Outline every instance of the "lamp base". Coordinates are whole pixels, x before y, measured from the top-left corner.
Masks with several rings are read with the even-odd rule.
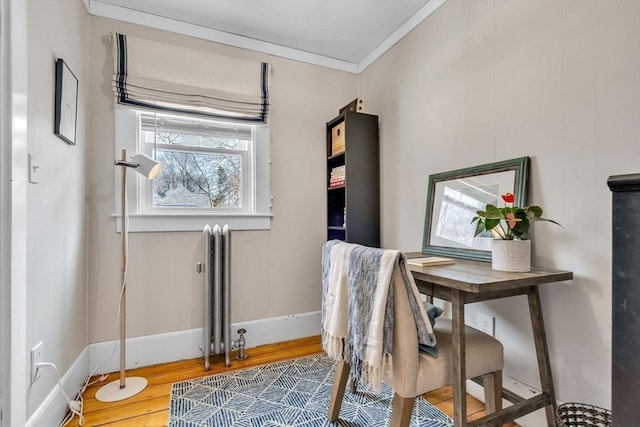
[[[127,377],[125,380],[125,387],[120,389],[120,379],[111,382],[103,386],[97,391],[95,396],[96,400],[103,402],[113,402],[123,400],[133,396],[142,391],[147,385],[147,379],[140,377]]]

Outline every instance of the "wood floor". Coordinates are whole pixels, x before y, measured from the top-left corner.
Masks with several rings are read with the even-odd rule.
[[[206,376],[283,360],[307,356],[321,352],[320,337],[312,337],[303,339],[251,348],[246,351],[250,358],[243,361],[233,360],[231,368],[225,368],[223,359],[217,357],[212,360],[210,371],[204,371],[203,359],[195,359],[147,367],[128,371],[127,376],[142,376],[148,380],[148,387],[137,395],[123,401],[108,403],[100,402],[95,399],[95,393],[103,385],[118,378],[118,374],[111,374],[104,382],[88,387],[84,394],[84,426],[99,427],[158,427],[167,425],[169,410],[169,395],[173,383],[199,377]],[[427,394],[426,399],[449,416],[453,417],[453,395],[451,387],[446,387]],[[485,415],[483,403],[467,395],[467,404],[469,419],[475,419]],[[68,425],[73,427],[78,426],[78,419],[76,416]],[[507,426],[518,426],[512,423]]]

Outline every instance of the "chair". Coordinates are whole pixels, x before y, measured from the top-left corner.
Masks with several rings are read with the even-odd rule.
[[[393,361],[393,369],[391,375],[383,380],[393,388],[394,394],[391,427],[404,427],[409,426],[415,398],[444,386],[453,384],[453,359],[452,328],[451,321],[447,319],[438,319],[434,328],[439,356],[436,358],[418,351],[418,339],[415,321],[410,308],[406,287],[400,274],[396,274],[392,284],[394,292]],[[466,378],[484,377],[485,406],[488,414],[501,409],[502,393],[503,347],[499,341],[473,328],[467,326],[465,331],[466,335]],[[327,418],[332,422],[337,422],[350,370],[349,364],[343,360],[338,360],[336,368],[336,373]],[[402,262],[400,268],[406,268]]]

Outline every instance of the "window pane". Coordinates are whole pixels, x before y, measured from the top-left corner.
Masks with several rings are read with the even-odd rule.
[[[220,137],[205,135],[201,135],[182,133],[169,132],[158,129],[155,133],[157,140],[154,141],[154,132],[150,131],[143,131],[143,141],[150,143],[156,142],[162,144],[166,144],[180,146],[184,146],[205,148],[236,150],[247,150],[249,141],[225,137]]]
[[[172,116],[159,114],[141,113],[141,119],[142,141],[149,143],[161,143],[175,145],[221,149],[247,150],[252,137],[252,130],[250,126],[199,119]]]
[[[160,208],[242,208],[242,191],[243,163],[241,155],[233,154],[198,153],[187,153],[179,151],[163,150],[156,150],[156,159],[162,163],[164,167],[161,173],[153,182],[153,207]]]

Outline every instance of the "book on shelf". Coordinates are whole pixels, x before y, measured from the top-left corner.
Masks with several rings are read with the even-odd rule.
[[[424,267],[430,266],[447,265],[453,264],[455,263],[454,259],[434,256],[429,256],[431,257],[426,257],[407,259],[407,264]]]
[[[345,175],[345,170],[344,166],[340,167],[337,167],[332,169],[331,172],[331,176],[334,177],[342,176],[343,178]]]
[[[344,165],[333,168],[331,171],[329,183],[330,183],[330,187],[333,186],[340,186],[345,184],[346,175],[345,173],[345,169]]]

